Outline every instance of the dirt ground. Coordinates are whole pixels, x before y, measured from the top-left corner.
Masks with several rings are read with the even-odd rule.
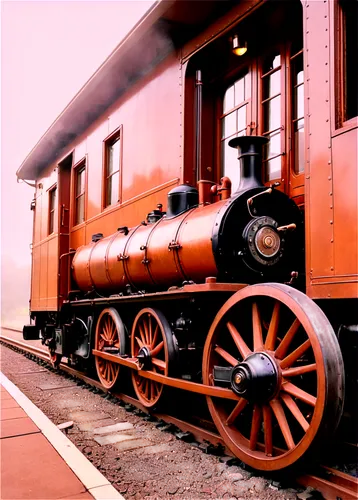
[[[108,479],[125,498],[154,500],[167,498],[180,499],[220,499],[293,500],[297,498],[310,498],[310,494],[296,488],[282,487],[284,483],[268,478],[263,478],[236,465],[227,465],[228,457],[218,457],[203,453],[196,443],[190,444],[177,439],[172,433],[161,431],[157,421],[149,421],[133,413],[133,407],[127,410],[119,404],[90,391],[87,387],[80,385],[75,381],[53,372],[6,347],[1,344],[1,371],[14,383],[57,425],[69,421],[73,421],[73,427],[68,429],[67,436]]]

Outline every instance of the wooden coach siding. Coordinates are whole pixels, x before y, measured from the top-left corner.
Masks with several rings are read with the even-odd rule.
[[[92,233],[102,232],[105,236],[115,232],[120,225],[134,226],[145,219],[147,213],[154,209],[158,203],[162,203],[165,210],[168,191],[182,180],[182,121],[181,66],[176,55],[172,54],[149,75],[135,85],[117,102],[74,144],[68,148],[68,152],[73,151],[73,166],[84,158],[86,162],[86,192],[85,209],[86,221],[74,227],[71,219],[70,236],[70,247],[75,249],[91,240]],[[56,234],[48,236],[48,189],[57,182],[57,162],[48,168],[36,185],[43,184],[43,189],[37,189],[34,237],[31,306],[31,311],[48,311],[57,309],[58,246],[58,213],[56,220],[55,230]],[[120,204],[102,210],[103,148],[104,138],[121,126],[122,158]],[[73,216],[74,187],[72,179],[70,212]]]

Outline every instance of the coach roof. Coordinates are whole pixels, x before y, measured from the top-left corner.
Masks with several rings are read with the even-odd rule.
[[[33,180],[38,178],[43,169],[62,157],[67,151],[69,146],[97,119],[136,81],[145,75],[171,52],[194,34],[195,29],[229,8],[236,2],[199,1],[194,3],[189,0],[158,0],[150,8],[75,96],[48,129],[25,159],[17,171],[17,177],[21,179]]]

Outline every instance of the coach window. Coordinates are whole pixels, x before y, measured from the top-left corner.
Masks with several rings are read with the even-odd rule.
[[[300,174],[304,172],[304,84],[303,61],[303,51],[302,49],[297,52],[293,48],[293,55],[290,56],[291,63],[292,100],[292,120],[291,127],[293,132],[292,145],[292,153],[293,170],[296,175]]]
[[[282,143],[284,140],[282,113],[282,105],[283,100],[282,91],[284,87],[282,80],[284,76],[284,71],[282,67],[282,57],[278,49],[263,59],[261,66],[261,113],[262,119],[261,121],[262,135],[268,138],[269,142],[265,148],[264,159],[265,173],[266,181],[269,181],[281,178]]]
[[[55,219],[56,203],[57,187],[55,186],[49,190],[49,214],[48,233],[49,235],[55,232]]]
[[[224,94],[222,114],[220,118],[221,138],[221,172],[223,176],[228,176],[232,182],[233,191],[237,188],[240,180],[237,158],[237,150],[228,145],[229,141],[234,137],[246,135],[247,131],[247,127],[250,122],[250,115],[251,83],[250,73],[247,72],[243,74],[227,88]]]
[[[74,225],[81,224],[85,219],[85,198],[86,176],[86,165],[83,160],[75,169],[75,202]]]
[[[120,201],[120,179],[121,157],[121,138],[120,131],[117,131],[104,141],[104,179],[103,208],[114,205]]]
[[[340,34],[338,55],[340,64],[338,74],[340,74],[341,96],[340,95],[341,104],[339,112],[339,122],[346,121],[358,116],[358,68],[357,64],[358,56],[358,32],[357,28],[358,12],[358,1],[354,0],[341,0],[339,3],[340,7],[339,18],[339,30]]]

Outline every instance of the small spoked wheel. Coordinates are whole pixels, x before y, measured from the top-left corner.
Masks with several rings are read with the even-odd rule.
[[[139,364],[142,370],[168,376],[170,369],[175,361],[175,345],[172,332],[169,323],[161,312],[157,310],[149,308],[145,308],[139,312],[134,321],[131,338],[131,356],[138,358]],[[159,382],[143,377],[133,370],[132,375],[134,388],[138,398],[141,403],[148,408],[153,407],[159,402],[163,392],[163,384]]]
[[[123,354],[125,353],[125,327],[116,309],[112,308],[105,308],[100,314],[97,321],[95,337],[95,349],[101,351],[116,355]],[[115,384],[119,376],[120,364],[95,356],[95,364],[98,376],[101,383],[106,389],[111,389]]]
[[[344,390],[344,372],[341,352],[334,332],[328,320],[320,308],[304,294],[288,286],[274,283],[247,286],[232,296],[219,311],[211,327],[205,344],[203,358],[203,380],[205,384],[231,388],[237,397],[236,402],[216,397],[207,397],[209,409],[215,424],[229,449],[244,462],[258,470],[279,470],[291,466],[318,447],[336,429],[342,413]]]

